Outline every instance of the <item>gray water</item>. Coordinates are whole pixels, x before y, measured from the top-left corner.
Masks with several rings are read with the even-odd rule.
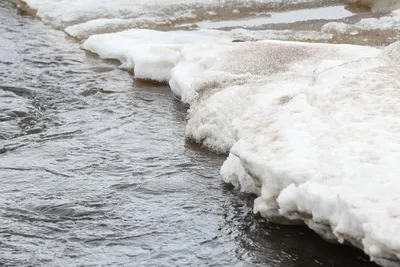
[[[252,196],[240,194],[220,181],[219,168],[224,159],[185,141],[184,134],[186,110],[172,95],[167,87],[138,84],[129,74],[118,69],[113,62],[102,61],[80,50],[79,44],[38,21],[19,15],[10,0],[0,0],[0,262],[0,266],[268,266],[275,267],[352,266],[374,266],[357,250],[347,247],[328,244],[306,228],[276,226],[252,214]]]

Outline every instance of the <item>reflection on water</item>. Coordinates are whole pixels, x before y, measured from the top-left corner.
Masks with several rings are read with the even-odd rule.
[[[173,97],[168,88],[132,82],[132,77],[109,62],[102,61],[85,54],[74,41],[36,21],[17,15],[10,1],[0,1],[0,17],[5,18],[0,26],[0,196],[0,266],[235,266],[350,266],[373,266],[355,250],[326,243],[317,236],[304,228],[290,228],[271,225],[251,213],[252,198],[240,194],[220,183],[218,170],[224,158],[213,154],[184,141],[185,108]]]

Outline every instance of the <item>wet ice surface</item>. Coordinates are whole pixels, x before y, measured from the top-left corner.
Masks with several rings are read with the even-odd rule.
[[[103,62],[84,53],[75,42],[39,22],[17,15],[10,1],[0,1],[0,17],[5,18],[0,30],[0,266],[91,266],[95,265],[114,266],[121,264],[128,266],[308,266],[373,266],[355,250],[328,244],[305,228],[290,228],[271,225],[251,214],[253,198],[238,194],[220,183],[219,169],[224,158],[204,151],[184,141],[185,109],[175,100],[168,88],[135,83],[127,73],[119,70],[110,62]]]

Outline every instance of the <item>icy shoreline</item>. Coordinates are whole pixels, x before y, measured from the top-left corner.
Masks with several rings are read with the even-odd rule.
[[[312,44],[274,41],[231,43],[229,39],[217,44],[213,43],[213,34],[200,31],[197,38],[204,36],[201,44],[186,40],[175,40],[185,35],[178,31],[172,41],[161,37],[155,39],[168,43],[154,44],[148,39],[146,49],[130,45],[130,50],[117,55],[110,55],[120,49],[109,44],[107,40],[114,41],[117,34],[92,36],[82,46],[106,58],[113,57],[130,63],[124,65],[134,69],[140,78],[169,81],[171,89],[184,102],[190,104],[186,136],[217,152],[230,152],[229,157],[222,167],[221,174],[225,182],[231,183],[243,191],[259,195],[255,202],[255,211],[274,221],[288,223],[285,219],[302,220],[312,229],[326,239],[343,243],[349,243],[362,249],[376,262],[385,266],[397,266],[400,244],[391,238],[400,231],[398,220],[399,210],[394,205],[399,199],[395,191],[385,199],[381,196],[397,186],[396,176],[400,171],[396,160],[399,156],[399,119],[396,115],[399,110],[396,105],[399,94],[396,78],[399,73],[390,67],[397,64],[400,48],[397,43],[381,51],[373,48],[345,45]],[[119,34],[133,34],[141,41],[149,35],[154,38],[158,33],[137,30]]]
[[[395,44],[381,52],[373,48],[345,45],[312,44],[274,41],[231,43],[229,39],[217,44],[213,43],[213,34],[199,31],[198,38],[204,36],[201,44],[179,39],[185,35],[178,31],[172,41],[161,36],[155,39],[168,43],[154,44],[148,39],[146,47],[130,45],[130,51],[117,52],[121,46],[114,47],[106,40],[114,41],[115,36],[102,35],[90,37],[82,46],[106,58],[118,58],[142,78],[169,82],[172,91],[190,106],[186,131],[186,136],[217,152],[231,152],[220,173],[224,181],[232,184],[243,191],[259,195],[255,202],[255,211],[274,221],[288,223],[285,219],[302,220],[312,229],[328,240],[350,243],[362,249],[375,261],[385,266],[396,265],[400,246],[390,238],[400,230],[400,226],[397,222],[398,210],[393,205],[398,200],[396,192],[386,200],[375,197],[398,185],[396,174],[400,172],[396,165],[399,154],[399,119],[395,116],[396,102],[400,94],[390,87],[396,84],[397,71],[390,68],[396,61],[400,48]],[[135,35],[138,40],[158,36],[156,32],[132,30],[119,34]],[[384,229],[388,223],[394,229]]]
[[[396,69],[400,55],[400,43],[396,43],[382,50],[363,46],[321,44],[275,41],[257,41],[264,39],[261,33],[233,31],[227,32],[212,30],[162,32],[149,30],[130,30],[111,34],[91,35],[83,44],[83,48],[97,54],[102,58],[120,60],[123,68],[133,70],[137,78],[169,83],[173,93],[190,106],[186,131],[186,136],[216,152],[230,153],[221,170],[222,179],[244,192],[257,194],[254,211],[271,220],[283,223],[301,220],[325,239],[351,244],[360,248],[376,262],[384,266],[400,266],[400,209],[396,205],[400,199],[400,194],[396,190],[400,184],[397,177],[400,172],[398,161],[400,157],[400,108],[397,103],[400,98],[400,85],[397,79],[400,71]],[[41,1],[29,0],[31,6]],[[238,39],[250,42],[232,42]]]

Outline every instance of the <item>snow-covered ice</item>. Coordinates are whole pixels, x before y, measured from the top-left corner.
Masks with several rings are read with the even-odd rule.
[[[102,58],[113,59],[117,59],[123,63],[122,68],[134,69],[135,77],[143,79],[148,79],[160,82],[166,82],[170,81],[172,68],[178,63],[180,56],[180,51],[184,44],[202,42],[214,42],[224,40],[224,35],[226,35],[226,42],[231,41],[226,34],[217,31],[207,30],[195,32],[187,31],[178,31],[173,34],[169,32],[163,32],[151,30],[139,30],[134,29],[113,34],[94,35],[84,42],[83,47],[88,50],[97,54]]]
[[[102,58],[109,59],[116,59],[122,62],[122,68],[134,70],[136,77],[142,79],[148,79],[160,82],[166,82],[170,81],[172,68],[177,64],[181,56],[183,45],[204,43],[229,43],[233,41],[250,41],[261,40],[266,38],[273,39],[281,38],[314,39],[326,40],[332,37],[330,34],[323,34],[312,31],[302,31],[294,33],[291,31],[279,31],[275,30],[253,31],[241,29],[237,29],[230,31],[207,30],[163,32],[153,30],[134,29],[116,33],[95,35],[89,37],[83,44],[83,48],[97,54]],[[178,90],[176,93],[180,96],[178,85],[173,87],[173,91]],[[210,49],[210,53],[216,52]],[[186,92],[183,94],[190,96]]]
[[[398,176],[400,172],[400,110],[398,106],[400,95],[399,71],[396,67],[400,53],[400,44],[394,44],[376,58],[361,58],[367,55],[376,56],[377,52],[371,49],[363,55],[361,49],[337,46],[316,47],[300,44],[288,44],[295,47],[292,55],[281,46],[279,50],[267,49],[279,58],[269,61],[273,68],[258,60],[251,60],[255,65],[264,66],[272,72],[254,74],[268,76],[262,82],[257,80],[240,82],[236,85],[223,86],[224,75],[219,74],[212,93],[203,93],[192,106],[189,115],[187,134],[209,147],[226,149],[231,145],[230,155],[221,172],[225,181],[230,182],[248,192],[261,191],[260,197],[255,201],[255,211],[274,219],[278,213],[290,219],[302,219],[314,230],[326,238],[349,242],[361,248],[376,261],[381,263],[387,259],[398,261],[400,250],[398,234],[400,230],[400,210],[397,204],[400,199]],[[249,73],[247,62],[239,55],[237,60],[244,64],[243,73]],[[350,60],[351,56],[360,56],[359,60]],[[220,54],[217,61],[224,61],[224,56]],[[201,73],[204,80],[210,77]],[[229,58],[231,64],[237,63]]]
[[[144,57],[140,59],[159,64],[161,59],[168,59],[168,69],[163,70],[163,78],[169,80],[172,91],[185,102],[190,104],[186,134],[190,138],[217,152],[229,152],[229,156],[221,170],[223,179],[245,192],[258,194],[254,209],[265,217],[282,222],[284,218],[292,220],[303,220],[308,226],[327,239],[350,243],[361,248],[374,260],[382,264],[388,259],[393,263],[399,259],[400,251],[397,234],[400,230],[400,209],[395,205],[400,198],[398,175],[400,171],[400,112],[398,101],[400,97],[399,71],[395,66],[399,63],[400,47],[397,43],[381,51],[374,48],[346,45],[315,44],[275,41],[265,41],[232,43],[228,33],[217,42],[213,41],[216,31],[191,32],[199,37],[186,39],[184,32],[169,32],[165,38],[159,38],[155,32],[149,36],[162,42],[130,36],[130,42],[145,42],[158,45],[156,53],[149,51],[155,57]],[[123,46],[119,39],[115,47],[97,45],[96,52],[103,56]],[[139,70],[141,78],[158,78],[159,68],[149,68],[146,74]],[[125,55],[124,61],[135,53],[135,46],[129,45],[129,52]],[[90,38],[84,45],[91,44],[108,35]]]

